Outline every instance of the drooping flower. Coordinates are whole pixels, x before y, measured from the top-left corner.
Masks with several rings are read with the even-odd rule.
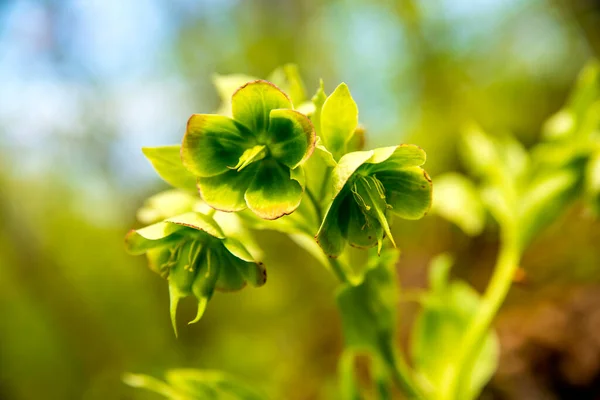
[[[389,221],[392,213],[404,219],[418,219],[424,216],[431,206],[432,187],[430,178],[420,166],[425,162],[425,152],[415,145],[400,145],[365,151],[354,152],[344,155],[334,169],[333,176],[333,198],[316,237],[324,252],[333,258],[341,254],[347,242],[354,247],[369,248],[377,245],[381,249],[383,239],[386,234],[395,246],[391,233]]]
[[[311,122],[306,116],[295,110],[286,94],[269,82],[258,80],[243,86],[232,95],[232,118],[220,115],[196,114],[190,118],[181,148],[181,155],[184,166],[197,177],[198,189],[204,201],[217,210],[232,212],[248,208],[261,218],[274,219],[291,213],[299,206],[304,190],[304,173],[301,165],[312,154],[315,144],[315,133]]]
[[[197,322],[202,316],[215,289],[222,291],[235,291],[243,288],[247,282],[254,286],[262,286],[266,281],[266,271],[261,262],[257,262],[242,244],[238,240],[225,236],[219,225],[210,217],[199,212],[189,212],[148,226],[144,228],[130,231],[126,238],[126,248],[133,255],[147,254],[150,269],[168,279],[171,303],[170,311],[172,323],[176,334],[176,310],[180,299],[189,296],[195,296],[198,302],[197,317],[189,323]]]

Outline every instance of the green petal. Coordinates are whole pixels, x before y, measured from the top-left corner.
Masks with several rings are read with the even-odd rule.
[[[419,146],[408,144],[404,144],[397,146],[393,146],[376,149],[373,152],[373,157],[365,163],[372,164],[377,164],[369,168],[369,171],[374,172],[391,169],[397,169],[409,167],[420,166],[424,164],[426,160],[426,153]]]
[[[138,230],[132,230],[126,235],[125,240],[126,249],[130,254],[137,255],[143,254],[147,251],[151,249],[167,245],[176,242],[181,239],[179,235],[172,235],[178,231],[185,229],[183,226],[173,224],[163,221]]]
[[[356,170],[374,155],[373,149],[368,151],[362,151],[349,153],[343,156],[339,161],[333,172],[332,182],[333,184],[334,196],[338,194],[344,187],[349,178],[353,175]]]
[[[195,281],[192,286],[192,291],[198,302],[197,316],[188,324],[190,324],[198,322],[204,314],[207,305],[212,296],[220,273],[221,267],[218,261],[218,257],[211,248],[206,248],[198,261],[197,266],[198,270]]]
[[[238,267],[237,269],[236,262],[244,263],[244,262],[231,254],[224,248],[214,252],[217,256],[220,269],[219,276],[215,288],[221,291],[236,291],[241,289],[246,286],[246,282]]]
[[[316,138],[314,129],[309,119],[304,115],[296,111],[287,109],[271,110],[270,119],[268,145],[272,155],[283,164],[293,169],[310,156],[314,150]]]
[[[217,223],[210,217],[204,214],[196,212],[190,212],[167,219],[166,221],[170,223],[191,228],[205,232],[214,237],[221,239],[225,237],[223,232]]]
[[[350,217],[350,207],[353,201],[352,196],[347,193],[341,193],[332,202],[327,212],[316,236],[317,241],[327,256],[335,257],[339,256],[345,248],[348,232]]]
[[[182,145],[181,154],[184,166],[193,174],[200,177],[211,177],[227,171],[231,167],[235,166],[246,148],[251,147],[254,139],[251,133],[242,125],[228,117],[218,115],[196,114],[189,119]]]
[[[292,108],[291,102],[287,95],[273,84],[263,80],[258,80],[244,85],[235,92],[232,97],[232,111],[234,119],[244,125],[257,135],[267,131],[269,127],[269,115],[271,110],[283,108],[288,109]]]
[[[346,145],[352,136],[358,124],[358,108],[352,97],[346,84],[342,82],[327,99],[323,105],[320,117],[321,123],[321,130],[320,135],[323,139],[327,148],[331,151],[335,159],[339,159],[346,149]]]
[[[150,269],[164,278],[168,277],[168,263],[170,259],[171,255],[171,250],[170,246],[162,246],[162,247],[150,249],[146,253],[148,261],[148,265]]]
[[[232,238],[228,238],[223,241],[223,243],[226,249],[231,255],[228,259],[231,266],[237,268],[240,273],[246,281],[248,281],[253,287],[262,286],[266,281],[267,276],[266,271],[262,262],[256,262],[252,256],[242,244],[242,243]]]
[[[374,173],[382,170],[395,169],[422,165],[425,161],[426,156],[424,151],[419,146],[404,144],[397,146],[392,146],[380,148],[374,150],[353,152],[346,154],[340,159],[338,164],[334,171],[333,177],[334,193],[338,193],[344,186],[350,177],[362,166],[361,172],[370,173]]]
[[[386,196],[381,189],[381,185],[375,177],[367,176],[356,180],[353,189],[354,199],[362,211],[367,217],[367,222],[369,222],[368,217],[370,217],[378,222],[395,247],[396,245],[392,236],[386,214],[387,210]],[[379,249],[380,252],[382,243],[381,241],[382,237],[378,235]]]
[[[177,188],[195,191],[195,177],[186,169],[182,163],[180,152],[181,145],[168,145],[170,146],[150,147],[145,147],[141,150],[146,157],[150,161],[160,177],[169,184]]]
[[[262,162],[256,175],[245,195],[245,199],[248,206],[255,214],[264,219],[272,220],[292,213],[300,204],[303,192],[301,185],[297,180],[291,178],[289,168],[280,164],[273,160]]]
[[[412,220],[422,218],[428,211],[431,205],[432,197],[432,185],[431,180],[425,171],[419,167],[412,167],[399,170],[391,170],[378,172],[376,176],[383,185],[385,189],[386,201],[392,207],[390,211],[403,218]]]
[[[234,212],[243,210],[247,207],[244,199],[244,195],[254,178],[261,163],[253,163],[241,171],[231,170],[220,175],[212,177],[198,179],[198,189],[203,200],[210,206],[218,210],[229,212]]]
[[[176,336],[178,335],[176,320],[177,307],[179,300],[192,294],[192,285],[196,277],[198,270],[194,264],[196,253],[202,251],[198,246],[198,242],[190,241],[183,245],[177,261],[174,266],[170,269],[168,278],[169,282],[170,304],[170,315],[173,328]]]
[[[382,240],[384,233],[380,223],[373,218],[364,214],[356,203],[354,201],[350,207],[350,220],[348,226],[347,238],[350,245],[361,248],[369,248],[373,247]]]

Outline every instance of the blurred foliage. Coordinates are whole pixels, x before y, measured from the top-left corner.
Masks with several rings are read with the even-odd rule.
[[[122,238],[143,198],[166,187],[156,179],[139,149],[143,144],[178,142],[191,113],[217,108],[220,102],[210,80],[214,74],[242,73],[267,78],[276,66],[295,61],[313,88],[321,77],[326,82],[347,82],[360,109],[359,122],[366,127],[369,148],[401,141],[418,143],[426,150],[432,175],[461,169],[456,151],[463,126],[475,120],[496,139],[510,131],[527,150],[542,138],[538,135],[546,118],[559,112],[544,129],[544,140],[556,140],[557,148],[568,150],[553,129],[574,125],[560,111],[581,67],[599,50],[598,3],[587,1],[540,0],[499,2],[319,0],[293,1],[164,1],[104,2],[8,0],[0,3],[0,313],[0,399],[158,399],[153,393],[131,389],[120,381],[124,371],[160,376],[170,368],[219,369],[259,385],[269,397],[291,399],[336,398],[336,373],[343,340],[332,294],[335,281],[292,241],[263,231],[255,239],[280,250],[265,255],[265,263],[272,266],[265,288],[215,297],[202,320],[175,339],[168,320],[168,293],[160,278],[148,272],[143,260],[125,255]],[[598,282],[600,229],[579,204],[534,238],[523,257],[527,278],[510,293],[508,309],[523,307],[547,295],[544,290]],[[425,285],[424,269],[431,255],[447,250],[457,255],[455,274],[480,288],[487,278],[497,244],[493,226],[472,240],[441,218],[433,215],[420,223],[402,221],[391,228],[404,254],[398,271],[404,287]],[[589,195],[597,194],[598,155],[586,165]],[[411,314],[404,303],[397,323],[405,337]],[[545,398],[573,398],[568,386],[559,392],[543,391]],[[182,302],[182,319],[193,319],[194,304]],[[566,108],[581,123],[576,99],[570,98]],[[478,231],[479,222],[469,221],[471,235]],[[545,324],[525,317],[520,324]],[[500,384],[510,387],[511,382],[505,373]]]

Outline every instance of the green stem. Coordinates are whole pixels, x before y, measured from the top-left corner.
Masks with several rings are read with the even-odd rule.
[[[315,196],[309,188],[307,187],[305,191],[309,199],[313,205],[318,222],[320,224],[323,220],[319,202]]]
[[[420,393],[418,387],[414,381],[411,370],[400,352],[395,351],[392,343],[382,338],[379,345],[382,356],[392,375],[393,380],[397,385],[409,399],[422,399],[423,397]]]
[[[333,258],[329,257],[328,259],[332,270],[340,282],[341,283],[349,283],[349,280],[348,280],[343,268],[339,261],[335,258]]]
[[[483,297],[477,313],[470,323],[460,345],[458,347],[458,353],[455,359],[455,363],[447,370],[441,388],[441,395],[444,400],[463,400],[469,384],[469,373],[474,366],[482,344],[495,316],[507,295],[520,259],[520,253],[516,225],[507,226],[502,238],[500,251],[497,260],[493,275]]]

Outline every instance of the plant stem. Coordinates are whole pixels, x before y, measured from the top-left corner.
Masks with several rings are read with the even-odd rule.
[[[401,352],[395,351],[392,343],[385,340],[381,340],[379,345],[382,357],[383,357],[385,362],[392,374],[392,378],[397,385],[409,399],[422,399],[423,397],[419,393],[418,387],[414,381],[410,368],[402,356]]]
[[[490,327],[509,290],[520,259],[520,252],[516,227],[514,224],[509,224],[503,232],[500,249],[493,275],[482,299],[477,313],[471,321],[459,347],[455,362],[446,372],[441,389],[441,395],[444,400],[461,400],[467,398],[465,394],[468,390],[469,371],[474,367],[481,346]]]
[[[313,205],[317,219],[319,224],[322,222],[322,215],[319,202],[310,189],[309,190],[307,186],[305,192]]]
[[[336,258],[333,258],[329,257],[328,260],[332,270],[340,282],[341,283],[349,283],[349,281],[344,271],[342,266]]]

